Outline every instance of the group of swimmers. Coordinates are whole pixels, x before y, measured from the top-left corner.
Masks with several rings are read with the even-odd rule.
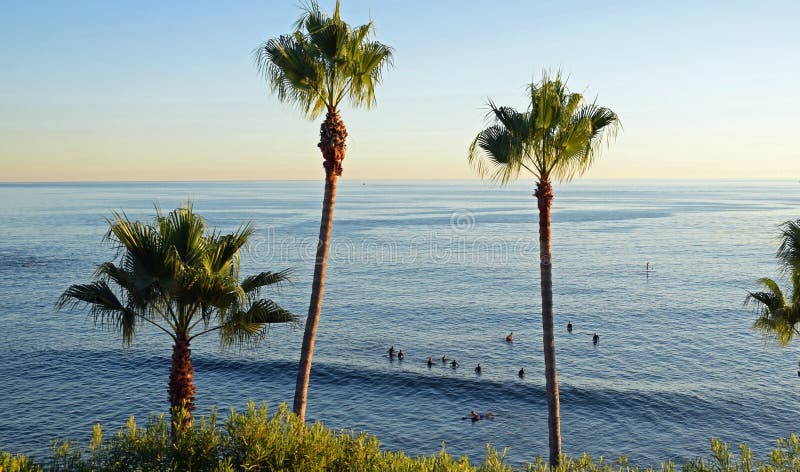
[[[398,351],[395,350],[394,346],[391,346],[388,351],[388,355],[390,359],[394,359],[395,357],[399,360],[404,360],[405,355],[402,349]],[[451,359],[449,364],[452,369],[456,369],[461,366],[456,359]],[[482,368],[479,362],[474,369],[475,374],[480,375],[482,372]],[[597,345],[599,341],[599,335],[595,332],[592,338],[594,346]],[[513,342],[513,332],[511,332],[505,337],[505,341],[509,343]],[[524,378],[526,373],[523,366],[518,372],[518,378]],[[431,355],[427,361],[427,365],[430,369],[434,365],[434,361]],[[445,366],[448,362],[448,358],[446,354],[442,354],[441,361]],[[567,331],[572,334],[573,326],[570,320],[567,325]],[[800,376],[800,369],[797,374]]]
[[[397,358],[399,360],[404,360],[405,355],[402,349],[396,351],[393,345],[388,349],[388,357],[391,359]],[[456,369],[461,366],[456,359],[451,359],[449,364],[452,369]],[[483,370],[479,362],[473,371],[477,374],[481,374]],[[449,359],[446,354],[442,354],[441,361],[443,364],[447,364]],[[427,361],[427,365],[430,369],[434,364],[434,361],[431,355]],[[524,369],[520,369],[520,377],[524,377]]]
[[[396,357],[400,360],[404,359],[405,355],[402,349],[396,352],[393,345],[389,348],[388,353],[390,359],[394,359]]]
[[[387,351],[389,359],[397,358],[399,360],[404,360],[405,355],[402,349],[396,351],[393,345]],[[449,364],[452,369],[456,369],[460,367],[460,363],[455,359],[448,359],[447,354],[443,354],[441,359],[442,364],[447,365],[449,360]],[[482,372],[482,367],[479,362],[474,369],[475,374],[480,375]],[[431,355],[427,360],[427,365],[430,369],[435,363]],[[513,342],[513,331],[504,339],[508,342]],[[524,378],[525,374],[524,368],[520,368],[518,375],[519,378]]]
[[[480,420],[487,419],[493,420],[495,416],[491,411],[484,414],[480,414],[473,409],[468,416],[461,419],[470,419],[473,423]],[[392,345],[387,352],[390,359],[396,358],[400,360],[404,359],[405,355],[402,349],[396,351]],[[448,359],[447,355],[443,354],[441,358],[441,362],[446,365],[450,360],[450,366],[453,370],[461,366],[455,359]],[[513,332],[511,332],[504,338],[507,343],[513,343]],[[474,369],[475,374],[480,375],[482,372],[482,368],[479,362]],[[599,341],[599,335],[595,332],[592,338],[593,344],[597,345]],[[518,372],[518,378],[524,378],[526,373],[523,366]],[[431,355],[427,361],[427,365],[430,369],[435,363]],[[567,324],[567,332],[573,333],[573,325],[570,320]],[[800,376],[800,367],[798,371],[798,376]]]

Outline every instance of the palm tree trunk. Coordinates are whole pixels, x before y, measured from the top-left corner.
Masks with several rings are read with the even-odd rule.
[[[555,345],[553,324],[552,279],[551,246],[550,237],[550,213],[553,196],[553,192],[550,180],[546,175],[537,184],[535,195],[537,199],[539,214],[540,270],[541,281],[542,315],[543,338],[546,382],[546,394],[548,409],[548,426],[549,460],[551,466],[557,466],[561,455],[560,404],[555,353]]]
[[[325,120],[321,126],[319,146],[323,154],[326,177],[318,243],[310,304],[304,334],[293,405],[293,410],[304,422],[312,359],[317,329],[322,306],[326,267],[329,250],[338,178],[342,172],[342,162],[345,152],[346,129],[336,109],[329,109]]]
[[[173,348],[172,363],[170,371],[169,390],[169,398],[173,423],[173,427],[178,426],[184,431],[191,426],[192,420],[191,412],[195,409],[194,401],[195,395],[195,386],[193,380],[193,369],[191,357],[190,343],[188,337],[184,336],[176,338]],[[180,421],[180,425],[176,425],[176,421]]]

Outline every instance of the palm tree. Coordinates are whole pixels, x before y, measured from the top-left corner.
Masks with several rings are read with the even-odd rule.
[[[169,336],[174,341],[168,392],[172,415],[174,426],[185,429],[191,425],[191,413],[195,406],[195,390],[190,345],[195,338],[213,332],[219,333],[222,348],[255,346],[265,338],[268,325],[274,323],[297,322],[296,317],[269,299],[258,297],[261,288],[287,281],[290,271],[264,272],[239,280],[239,252],[253,233],[252,225],[244,225],[231,235],[209,231],[203,219],[188,205],[164,216],[159,211],[154,224],[132,221],[123,213],[114,213],[106,238],[118,245],[119,252],[114,261],[99,264],[92,283],[71,285],[56,302],[59,309],[87,304],[96,324],[120,332],[124,347],[129,347],[135,335],[143,325],[151,325]]]
[[[325,187],[312,290],[298,371],[293,410],[303,420],[305,416],[306,402],[314,345],[322,304],[326,266],[329,249],[338,177],[342,175],[342,162],[345,156],[347,132],[339,113],[340,104],[347,98],[353,106],[369,108],[375,101],[375,88],[381,81],[383,70],[392,63],[392,48],[371,39],[374,29],[372,22],[354,28],[341,19],[338,0],[332,17],[321,11],[319,5],[313,0],[306,5],[293,33],[268,40],[255,50],[255,57],[259,70],[265,77],[272,91],[282,100],[296,105],[307,118],[314,119],[325,110],[327,116],[321,126],[319,147],[324,160]]]
[[[553,317],[550,213],[553,194],[551,179],[568,180],[585,171],[599,153],[602,142],[616,135],[619,125],[618,117],[613,111],[595,104],[585,104],[582,94],[569,92],[559,73],[553,78],[546,71],[540,83],[530,83],[527,88],[530,102],[526,111],[520,112],[510,107],[498,107],[492,101],[488,101],[490,125],[476,136],[469,149],[468,159],[481,176],[506,184],[525,170],[537,180],[536,193],[539,215],[540,273],[541,281],[542,319],[548,414],[549,448],[550,465],[557,465],[561,454],[560,408],[553,329]]]
[[[777,282],[769,278],[762,278],[757,281],[764,291],[749,292],[744,304],[753,306],[759,317],[753,322],[753,328],[761,332],[768,339],[772,339],[782,346],[787,346],[794,337],[800,338],[800,219],[793,221],[788,221],[781,225],[781,242],[777,254],[781,268],[789,275],[792,285],[792,292],[790,298],[786,299]]]

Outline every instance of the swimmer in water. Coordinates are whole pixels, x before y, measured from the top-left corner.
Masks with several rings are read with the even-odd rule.
[[[454,358],[451,362],[451,368],[455,369],[460,366],[459,365],[458,363]]]
[[[513,332],[510,332],[509,335],[506,336],[505,341],[508,342],[512,342],[513,340]]]
[[[395,351],[393,346],[391,346],[388,351],[388,354],[390,358],[393,358],[395,355]]]
[[[397,355],[397,356],[399,360],[403,360],[405,356],[405,355],[402,349],[400,349]]]
[[[476,410],[471,410],[469,416],[462,417],[462,419],[470,419],[473,423],[480,420],[484,419],[488,419],[490,420],[494,419],[495,415],[490,412],[483,414],[479,414]]]
[[[429,368],[432,367],[433,363],[434,363],[432,359],[432,357],[429,357],[427,361],[427,365]]]
[[[481,374],[482,370],[480,363],[478,363],[474,370],[475,373],[477,374]]]
[[[598,344],[599,340],[599,335],[596,333],[594,333],[593,338],[593,344],[596,345]]]
[[[573,328],[571,321],[569,321],[567,325],[567,330],[570,334],[572,332]]]
[[[521,368],[518,373],[519,378],[524,378],[525,374],[524,368]]]
[[[443,354],[443,356],[441,358],[442,362],[445,363],[446,363],[448,359],[446,355],[447,354]]]

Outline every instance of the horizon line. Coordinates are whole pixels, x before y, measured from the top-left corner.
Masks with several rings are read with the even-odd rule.
[[[282,182],[317,182],[324,179],[199,179],[176,180],[172,179],[150,180],[21,180],[0,180],[0,185],[27,184],[109,184],[174,183],[222,183],[229,182],[233,183]],[[573,183],[581,181],[624,181],[657,182],[705,181],[752,182],[762,181],[767,182],[785,182],[796,181],[791,178],[739,178],[725,177],[707,178],[693,177],[677,178],[634,178],[619,177],[615,178],[586,178],[563,181],[554,180],[553,184]],[[430,182],[443,181],[454,182],[477,181],[492,184],[498,184],[494,180],[476,178],[379,178],[357,179],[344,179],[345,181],[364,182],[411,182],[426,181]],[[520,178],[503,185],[504,186],[528,180],[527,178]],[[536,181],[535,177],[529,178]]]

